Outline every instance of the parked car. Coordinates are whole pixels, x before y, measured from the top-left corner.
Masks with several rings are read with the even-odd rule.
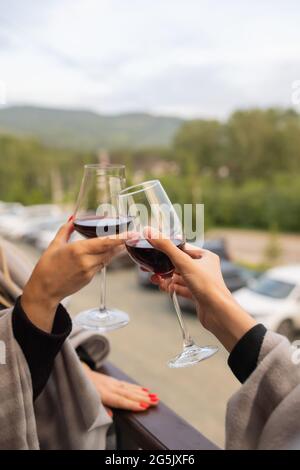
[[[259,322],[264,324],[266,327],[286,336],[292,340],[296,331],[300,329],[300,265],[291,265],[271,269],[258,278],[256,281],[252,282],[246,287],[235,292],[234,296],[238,303],[251,315]]]
[[[30,233],[40,224],[48,221],[55,217],[61,216],[62,212],[58,206],[49,204],[41,204],[43,205],[23,206],[16,205],[16,207],[12,207],[5,213],[0,213],[0,233],[5,237],[16,240],[26,237],[27,233]]]
[[[24,206],[18,203],[5,203],[1,202],[0,207],[0,234],[4,236],[9,237],[11,231],[18,223],[19,219],[23,217],[25,210]]]
[[[35,220],[33,225],[23,236],[25,241],[34,245],[43,251],[49,244],[55,236],[59,227],[65,223],[69,216],[68,214],[64,213],[59,215],[50,217],[43,217]],[[48,234],[48,240],[46,239]]]
[[[0,215],[12,213],[16,213],[22,211],[24,207],[21,203],[13,202],[9,202],[9,203],[1,201],[0,202]]]

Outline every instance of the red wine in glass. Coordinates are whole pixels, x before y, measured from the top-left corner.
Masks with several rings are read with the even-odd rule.
[[[152,180],[132,186],[120,191],[118,197],[120,214],[125,217],[134,216],[132,222],[133,228],[132,235],[145,233],[152,227],[161,234],[162,238],[166,238],[172,241],[178,248],[183,249],[185,238],[181,221],[165,190],[158,180]],[[167,255],[156,249],[142,236],[142,240],[138,237],[132,238],[126,241],[127,249],[132,259],[139,265],[145,268],[164,277],[171,277],[174,272],[174,267],[171,261]],[[201,347],[194,342],[185,323],[177,297],[176,290],[170,289],[169,294],[174,306],[182,334],[183,343],[182,352],[169,362],[169,367],[185,367],[193,365],[211,356],[217,352],[218,348],[209,346]]]
[[[172,275],[174,271],[174,265],[166,254],[154,248],[147,240],[143,239],[137,240],[130,240],[126,242],[126,246],[127,250],[133,261],[137,263],[141,266],[151,271],[164,277],[167,277]],[[184,241],[181,239],[171,239],[172,243],[177,247],[181,249],[184,247]]]
[[[76,231],[86,238],[92,238],[109,236],[118,235],[128,230],[131,219],[124,217],[117,218],[100,216],[88,216],[74,220],[74,227]]]
[[[87,239],[97,239],[98,237],[115,236],[126,230],[129,225],[128,214],[120,217],[118,206],[118,195],[120,191],[125,185],[125,169],[124,165],[114,164],[115,165],[89,164],[84,166],[84,171],[78,197],[73,215],[74,219],[73,224],[76,231]],[[102,333],[120,328],[128,324],[129,318],[127,314],[119,309],[111,308],[107,308],[106,303],[106,266],[99,265],[100,283],[100,301],[98,307],[89,309],[79,313],[73,321],[82,328],[90,330],[95,330]]]

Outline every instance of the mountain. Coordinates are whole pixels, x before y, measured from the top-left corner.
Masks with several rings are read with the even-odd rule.
[[[116,115],[101,115],[93,112],[82,110],[66,110],[25,106],[15,106],[0,109],[0,133],[8,133],[35,137],[47,145],[88,150],[95,150],[101,148],[111,149],[121,147],[164,146],[169,145],[177,130],[183,122],[180,118],[157,116],[141,113],[132,113]]]

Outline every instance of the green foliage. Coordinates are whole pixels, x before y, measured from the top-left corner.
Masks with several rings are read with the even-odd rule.
[[[279,230],[300,231],[300,116],[294,110],[270,109],[253,109],[249,110],[237,111],[231,115],[227,122],[195,120],[184,124],[174,138],[174,155],[181,165],[183,184],[193,188],[201,188],[195,199],[190,188],[190,202],[205,201],[206,219],[213,225],[248,227],[267,229],[276,224]]]
[[[82,168],[84,163],[95,161],[92,155],[67,151],[63,151],[50,149],[43,146],[36,141],[31,139],[18,139],[14,137],[4,135],[0,137],[0,199],[6,201],[17,201],[27,204],[44,203],[52,200],[53,191],[51,178],[52,170],[57,169],[58,173],[65,196],[66,200],[74,200],[82,175]]]
[[[276,224],[273,224],[270,229],[269,232],[269,239],[265,248],[264,254],[265,260],[265,264],[270,265],[272,265],[271,266],[275,264],[279,261],[282,251],[280,243],[278,236],[278,228]]]
[[[222,143],[224,139],[224,127],[217,121],[194,120],[184,123],[176,135],[174,141],[174,152],[181,163],[183,172],[183,174],[190,174],[198,170],[202,172],[209,172],[219,167],[222,162]]]
[[[136,149],[116,140],[114,148],[110,153],[112,162],[124,163],[127,167],[127,183],[132,184],[142,179],[160,178],[172,201],[179,203],[205,203],[205,214],[206,226],[230,226],[265,229],[276,226],[278,231],[300,231],[300,115],[291,110],[275,109],[253,109],[234,112],[226,122],[196,120],[184,122],[178,131],[171,147],[151,146]],[[0,134],[0,200],[19,201],[28,204],[53,201],[54,183],[63,189],[64,201],[74,201],[78,191],[84,163],[98,161],[95,152],[73,151],[47,147],[35,140],[15,137]],[[135,115],[134,126],[139,127],[139,116]],[[79,121],[73,128],[78,131]],[[88,120],[85,126],[93,126]]]
[[[300,175],[285,174],[278,177],[275,175],[267,182],[261,179],[253,179],[237,185],[229,181],[219,184],[211,184],[204,188],[204,194],[205,210],[210,216],[213,225],[252,228],[269,229],[269,227],[276,225],[280,231],[300,231]]]
[[[231,178],[238,182],[247,179],[259,176],[263,178],[268,178],[280,171],[288,171],[296,168],[300,171],[300,160],[299,156],[300,142],[300,119],[297,114],[288,110],[286,111],[275,109],[263,110],[256,109],[252,110],[235,112],[230,118],[228,122],[225,126],[227,138],[224,147],[224,155],[226,155],[226,161],[229,167]]]
[[[300,116],[292,110],[270,109],[266,110],[252,109],[253,110],[237,111],[231,115],[227,122],[196,120],[185,123],[180,129],[174,139],[174,151],[178,159],[182,164],[183,173],[197,169],[203,174],[209,173],[217,176],[221,167],[227,167],[230,179],[238,183],[253,178],[268,178],[277,172],[300,171]]]

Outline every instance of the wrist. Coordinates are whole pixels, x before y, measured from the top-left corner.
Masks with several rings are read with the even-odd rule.
[[[24,311],[31,322],[36,326],[42,330],[49,333],[52,331],[55,315],[60,301],[46,294],[41,285],[40,287],[35,285],[29,281],[29,283],[25,287],[21,299],[21,304]]]
[[[95,376],[96,378],[99,374],[91,369],[85,362],[81,361],[82,366],[86,376],[87,377],[93,382],[95,381]]]
[[[83,368],[87,375],[87,376],[92,377],[95,372],[83,361],[81,359],[81,363]]]
[[[229,291],[221,291],[217,288],[211,300],[210,312],[208,316],[210,320],[208,328],[212,334],[214,334],[228,351],[231,352],[234,347],[238,342],[252,327],[256,325],[256,321],[246,312],[239,306]]]

